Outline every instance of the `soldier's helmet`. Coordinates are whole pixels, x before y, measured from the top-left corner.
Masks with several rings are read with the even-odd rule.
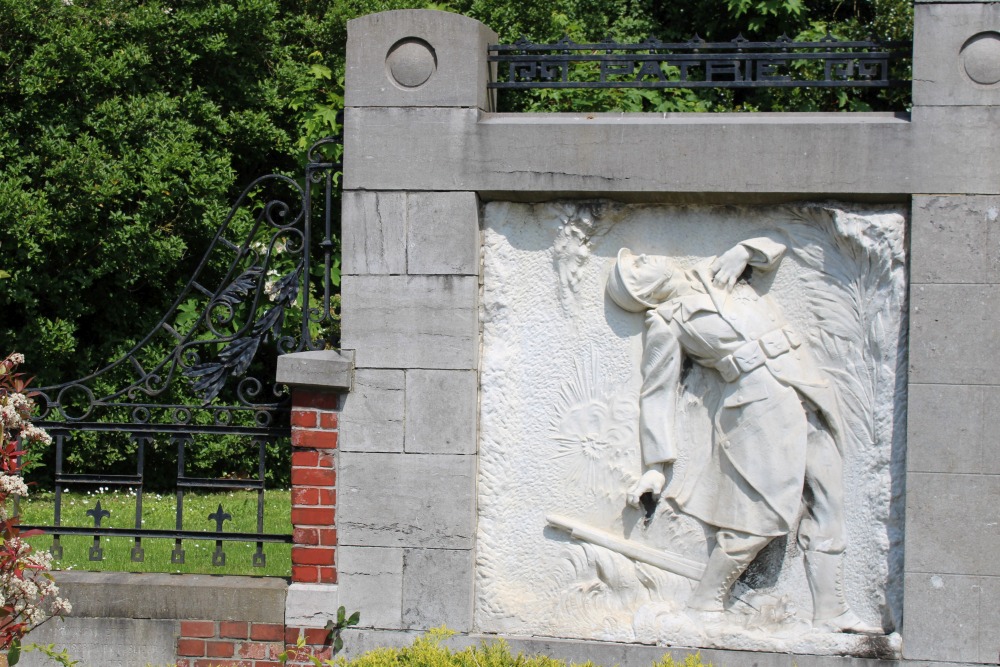
[[[618,254],[607,283],[607,292],[610,298],[620,307],[629,312],[638,313],[657,306],[650,302],[643,295],[644,288],[649,287],[638,284],[635,276],[636,256],[627,248],[621,248]]]

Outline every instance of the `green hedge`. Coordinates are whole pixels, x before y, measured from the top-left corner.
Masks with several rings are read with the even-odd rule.
[[[350,660],[342,657],[323,661],[311,658],[314,665],[335,665],[339,667],[597,667],[593,662],[578,664],[541,655],[526,656],[521,653],[513,654],[508,644],[501,639],[456,651],[449,648],[441,643],[455,633],[444,628],[435,629],[416,639],[411,646],[400,648],[378,648]],[[653,663],[651,667],[711,667],[711,663],[702,662],[700,654],[690,654],[682,661],[676,661],[667,653],[661,658]],[[284,658],[289,659],[291,654],[286,654]]]

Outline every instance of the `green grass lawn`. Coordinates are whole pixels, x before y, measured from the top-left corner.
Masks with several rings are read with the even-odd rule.
[[[63,557],[54,562],[53,569],[66,570],[226,574],[286,577],[290,575],[290,544],[265,543],[266,567],[252,567],[252,557],[256,549],[255,543],[222,542],[227,561],[224,566],[212,566],[215,540],[184,540],[185,562],[177,565],[171,562],[173,539],[143,539],[144,562],[133,562],[130,557],[134,539],[125,537],[100,537],[105,559],[101,561],[89,561],[88,552],[93,543],[92,536],[62,536]],[[225,532],[256,532],[256,491],[227,491],[216,493],[185,493],[184,498],[183,525],[185,530],[215,530],[215,522],[206,518],[221,506],[233,518],[222,527]],[[110,512],[110,516],[102,520],[102,527],[134,529],[136,496],[128,491],[107,490],[88,493],[62,493],[62,526],[93,527],[93,518],[85,513],[100,501],[102,509]],[[149,529],[175,529],[176,496],[145,493],[143,497],[143,527]],[[286,490],[269,490],[265,492],[264,533],[290,534],[290,492]],[[51,525],[54,517],[54,492],[35,492],[21,501],[22,524]],[[29,542],[38,549],[50,549],[53,537],[44,535],[29,538]]]

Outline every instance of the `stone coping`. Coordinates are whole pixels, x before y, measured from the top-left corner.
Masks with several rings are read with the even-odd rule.
[[[145,573],[56,571],[52,574],[62,593],[73,605],[72,617],[152,619],[192,619],[231,620],[283,624],[288,583],[281,578],[218,575]]]

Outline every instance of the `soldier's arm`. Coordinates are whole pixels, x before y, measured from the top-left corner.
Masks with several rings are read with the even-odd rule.
[[[777,266],[786,250],[784,245],[765,237],[758,237],[741,242],[715,259],[710,266],[713,281],[717,287],[729,289],[733,287],[748,265],[765,270],[771,270]]]

